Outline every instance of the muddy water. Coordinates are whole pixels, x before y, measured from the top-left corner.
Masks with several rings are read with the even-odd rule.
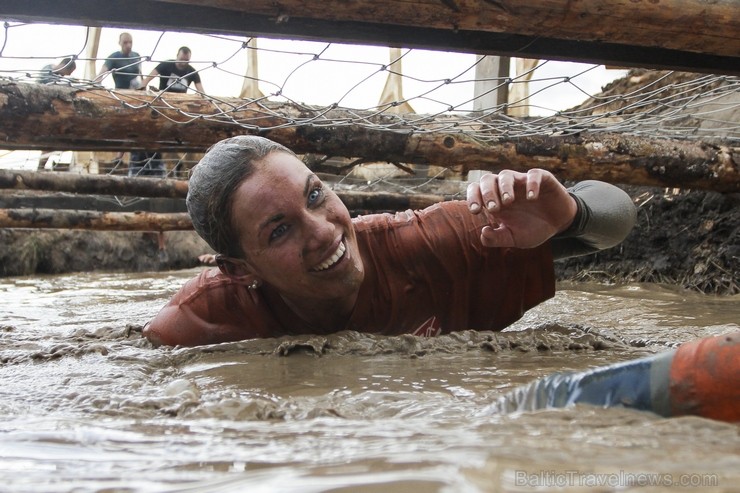
[[[693,338],[738,330],[740,299],[703,296],[654,285],[625,286],[561,285],[556,298],[538,307],[508,331],[499,334],[469,331],[434,339],[373,337],[356,333],[250,341],[197,348],[153,348],[139,336],[141,327],[194,271],[150,274],[93,274],[0,279],[0,492],[164,491],[253,492],[351,492],[627,491],[738,491],[740,483],[740,439],[738,426],[697,418],[662,418],[639,411],[582,407],[505,415],[496,414],[490,404],[513,388],[554,371],[584,369],[652,354]]]

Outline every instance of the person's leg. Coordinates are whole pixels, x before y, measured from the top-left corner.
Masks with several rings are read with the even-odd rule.
[[[161,158],[161,154],[157,152],[142,152],[141,155],[143,164],[137,176],[158,177],[165,177],[165,171],[163,162]]]
[[[554,407],[563,407],[579,403],[607,407],[619,406],[654,412],[662,416],[696,415],[736,423],[740,419],[740,332],[728,335],[706,338],[684,344],[677,349],[648,357],[578,373],[556,373],[524,386],[505,396],[496,405],[498,410],[504,412],[524,411]]]
[[[740,422],[740,331],[730,334],[697,340],[681,345],[677,350],[670,369],[670,393],[671,415],[697,415],[730,422]]]
[[[155,176],[162,177],[166,176],[166,171],[164,162],[162,158],[162,154],[158,152],[150,153],[150,159],[149,163],[150,167],[150,172],[151,176]]]
[[[130,151],[130,158],[128,170],[128,177],[136,177],[141,175],[147,160],[146,153],[139,151]]]

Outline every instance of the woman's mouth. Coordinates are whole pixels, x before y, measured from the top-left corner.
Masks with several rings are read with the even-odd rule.
[[[312,271],[317,272],[323,271],[330,268],[338,262],[345,254],[346,248],[343,240],[339,245],[334,253],[330,257],[314,268],[313,267]]]

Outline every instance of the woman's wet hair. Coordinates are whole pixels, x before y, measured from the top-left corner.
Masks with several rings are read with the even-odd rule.
[[[238,240],[239,236],[232,217],[232,204],[235,191],[254,172],[255,164],[273,152],[284,152],[295,156],[291,150],[282,145],[262,137],[252,136],[235,136],[221,141],[211,146],[197,165],[193,168],[189,183],[189,189],[186,200],[187,207],[195,230],[216,252],[229,257],[240,258],[244,257]]]

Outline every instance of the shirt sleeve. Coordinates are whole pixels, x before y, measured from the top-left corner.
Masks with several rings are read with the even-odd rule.
[[[559,259],[588,254],[616,246],[624,240],[633,228],[636,221],[636,209],[629,195],[618,187],[600,181],[588,180],[579,183],[568,189],[572,197],[577,201],[578,211],[572,225],[566,230],[554,236],[552,240],[553,255],[555,259]]]
[[[192,83],[201,83],[201,79],[199,73],[191,66],[188,67],[191,69],[192,73],[188,75],[189,78]]]
[[[144,328],[143,335],[155,345],[176,345],[191,346],[211,344],[279,335],[269,323],[257,305],[265,302],[251,298],[257,294],[252,293],[243,285],[219,273],[218,269],[209,269],[187,282]]]

